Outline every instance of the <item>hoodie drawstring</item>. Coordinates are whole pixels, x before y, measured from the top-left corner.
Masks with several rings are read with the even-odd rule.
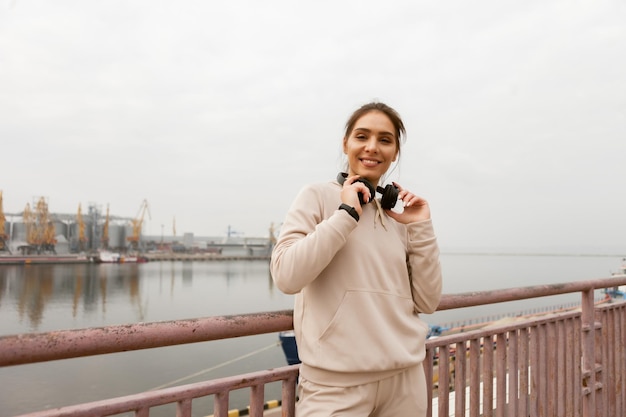
[[[376,227],[376,219],[379,218],[381,224],[385,230],[387,230],[384,219],[382,208],[380,203],[378,199],[374,199],[377,208],[377,212],[374,217],[374,227]]]

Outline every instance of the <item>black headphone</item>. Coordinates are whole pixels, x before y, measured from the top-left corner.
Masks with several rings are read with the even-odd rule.
[[[377,192],[381,194],[381,207],[384,209],[392,209],[395,205],[398,199],[399,189],[392,184],[388,184],[383,188],[379,186],[375,188],[370,182],[363,178],[360,178],[355,181],[360,182],[366,185],[370,192],[370,197],[369,201],[364,201],[363,193],[358,193],[359,199],[361,205],[367,204],[373,200],[376,193]],[[348,175],[346,172],[340,172],[337,176],[337,180],[342,186]]]

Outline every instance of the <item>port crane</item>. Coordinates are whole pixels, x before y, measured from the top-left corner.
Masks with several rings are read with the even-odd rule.
[[[85,231],[85,223],[83,219],[81,203],[79,203],[77,212],[76,221],[78,228],[78,250],[81,252],[85,250],[87,239]]]
[[[142,227],[145,215],[147,212],[149,220],[151,218],[148,203],[146,199],[144,199],[141,205],[138,213],[136,217],[131,220],[132,235],[127,237],[127,240],[132,250],[139,251]]]
[[[6,219],[3,208],[3,201],[2,192],[0,189],[0,251],[7,251],[11,253],[10,249],[7,243],[8,236],[5,232],[6,224]]]
[[[40,197],[34,206],[34,211],[28,202],[23,213],[23,219],[25,223],[28,246],[21,248],[23,252],[40,254],[43,252],[49,252],[56,253],[55,248],[56,242],[54,225],[52,222],[48,208],[48,203],[44,197]]]
[[[109,206],[107,203],[107,208],[105,220],[103,227],[102,238],[101,237],[103,247],[108,250],[109,240]]]
[[[277,227],[274,222],[271,222],[269,229],[269,242],[272,248],[273,247],[274,247],[277,242],[277,231],[280,227],[280,225]]]

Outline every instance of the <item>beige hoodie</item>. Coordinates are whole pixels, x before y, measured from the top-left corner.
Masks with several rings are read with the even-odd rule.
[[[345,210],[339,210],[341,185],[335,182],[306,186],[293,202],[284,222],[271,258],[271,274],[278,288],[287,294],[295,294],[294,327],[303,377],[319,384],[339,386],[350,386],[376,381],[423,362],[428,325],[419,318],[418,312],[433,313],[440,300],[442,281],[438,247],[430,220],[404,225],[388,217],[381,208],[377,200],[364,206],[360,221],[356,222]]]

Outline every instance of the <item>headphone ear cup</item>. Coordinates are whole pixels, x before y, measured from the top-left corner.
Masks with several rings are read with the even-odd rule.
[[[397,188],[392,184],[388,184],[381,193],[382,194],[381,201],[381,207],[384,209],[391,209],[395,206],[398,199],[399,192]]]

